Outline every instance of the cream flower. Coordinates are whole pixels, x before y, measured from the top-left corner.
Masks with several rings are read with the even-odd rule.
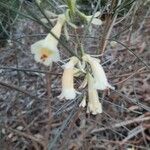
[[[102,21],[96,17],[100,16],[100,12],[99,11],[95,13],[93,17],[93,15],[89,16],[86,16],[87,23],[88,22],[90,22],[90,20],[92,24],[97,25],[101,25],[102,23]],[[91,20],[92,18],[92,21]]]
[[[91,113],[90,112],[94,115],[101,113],[102,113],[102,106],[100,102],[99,103],[99,99],[97,91],[94,87],[94,81],[93,77],[89,74],[88,75],[88,100],[87,113]]]
[[[77,93],[78,93],[74,88],[74,80],[73,82],[74,78],[73,80],[74,76],[74,67],[78,62],[79,61],[77,57],[71,57],[70,61],[64,65],[64,70],[62,78],[62,94],[61,92],[60,96],[58,96],[61,100],[62,98],[69,99],[73,99],[75,98]]]
[[[94,78],[94,88],[101,90],[104,90],[109,88],[114,89],[114,87],[113,87],[109,84],[105,73],[103,68],[100,64],[99,62],[100,62],[98,59],[94,58],[87,54],[86,53],[83,57],[83,60],[89,63],[91,67]]]
[[[45,65],[48,66],[53,62],[56,62],[60,60],[60,58],[59,51],[57,47],[58,43],[58,41],[54,36],[49,33],[46,37],[46,38],[37,42],[32,45],[31,46],[31,53],[34,54],[34,57],[36,61]],[[61,32],[62,27],[65,22],[65,16],[63,15],[59,15],[58,18],[56,25],[51,29],[51,32],[58,38],[60,38]]]

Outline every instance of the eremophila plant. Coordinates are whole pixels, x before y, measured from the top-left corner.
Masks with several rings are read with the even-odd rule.
[[[87,54],[84,54],[84,51],[81,47],[81,51],[82,57],[79,55],[78,57],[79,52],[75,53],[69,50],[68,51],[76,56],[71,57],[69,61],[64,66],[64,70],[62,76],[62,89],[61,93],[58,97],[59,99],[63,99],[63,98],[67,100],[75,99],[77,94],[79,94],[79,92],[75,90],[74,85],[74,78],[77,78],[84,79],[80,86],[77,88],[80,89],[80,90],[84,88],[88,85],[88,100],[86,100],[86,96],[85,94],[79,106],[84,108],[87,104],[87,113],[91,113],[94,115],[101,113],[102,113],[102,106],[99,100],[98,93],[97,89],[98,90],[105,90],[109,88],[114,89],[108,82],[106,75],[103,68],[100,64],[99,60]],[[45,13],[47,17],[50,21],[57,21],[56,25],[52,28],[50,33],[43,39],[31,45],[31,51],[34,55],[35,60],[40,63],[45,64],[43,65],[49,66],[54,62],[60,61],[60,57],[58,47],[57,49],[58,43],[58,39],[60,38],[62,30],[62,27],[64,27],[64,33],[66,36],[66,38],[69,42],[69,35],[67,29],[67,25],[71,25],[70,26],[75,29],[79,27],[75,24],[76,22],[77,16],[84,20],[86,23],[90,23],[90,22],[95,25],[101,25],[102,21],[97,18],[100,16],[100,12],[96,12],[94,15],[88,16],[81,12],[80,12],[76,6],[76,0],[67,0],[67,4],[68,6],[66,10],[63,14],[58,15],[53,13],[49,11],[45,11]],[[47,19],[46,22],[42,17],[41,21],[47,23]]]

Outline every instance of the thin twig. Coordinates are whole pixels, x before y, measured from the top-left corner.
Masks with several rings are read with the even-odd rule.
[[[141,118],[140,117],[130,120],[125,121],[118,123],[115,124],[111,126],[107,127],[98,128],[91,131],[91,133],[94,133],[106,130],[108,129],[117,128],[131,124],[135,123],[139,123],[145,121],[150,120],[150,116]]]
[[[69,123],[72,118],[73,120],[73,118],[76,114],[77,113],[76,110],[76,105],[73,110],[72,108],[72,110],[69,115],[66,119],[65,121],[64,119],[64,123],[63,121],[61,128],[57,130],[59,131],[55,132],[57,133],[52,142],[49,143],[48,150],[52,150],[55,144],[60,136],[62,132],[68,124]]]
[[[130,78],[134,76],[134,75],[138,73],[142,70],[146,68],[147,67],[143,67],[141,68],[130,75],[125,79],[121,81],[114,84],[115,85],[120,84],[126,81]]]
[[[120,145],[122,145],[127,142],[127,141],[135,136],[140,133],[144,131],[146,129],[141,125],[139,125],[139,126],[130,131],[131,132],[127,134],[129,135],[121,141]]]
[[[103,54],[107,45],[108,41],[107,39],[109,39],[111,33],[116,20],[118,15],[117,11],[115,15],[112,19],[111,15],[107,18],[106,22],[106,26],[104,30],[104,35],[103,33],[102,39],[100,43],[100,53]],[[117,0],[113,0],[111,6],[112,4],[112,10],[115,5],[116,1]],[[121,2],[121,0],[119,0],[117,6],[119,6]]]
[[[129,51],[139,60],[146,66],[148,70],[150,70],[150,66],[146,63],[136,54],[129,48],[124,44],[121,42],[115,39],[113,39],[113,40],[120,44],[121,45],[123,46]],[[112,40],[112,39],[109,39],[107,40]]]
[[[48,148],[49,136],[51,128],[52,117],[51,102],[52,97],[51,90],[51,69],[53,68],[50,68],[49,73],[46,74],[46,82],[47,86],[46,84],[47,88],[47,101],[48,115],[48,124],[46,134],[47,142],[47,146]]]
[[[20,131],[15,129],[13,129],[9,127],[6,127],[5,126],[6,130],[8,130],[15,133],[16,134],[20,136],[22,136],[29,139],[34,141],[40,144],[44,147],[45,147],[45,141],[44,143],[43,139],[39,139],[31,135]]]
[[[49,71],[41,70],[28,69],[22,68],[6,67],[0,67],[0,69],[7,69],[13,71],[17,71],[30,72],[34,72],[46,74],[50,72]],[[51,75],[62,75],[62,73],[51,73]]]
[[[149,112],[150,112],[150,107],[141,103],[137,100],[133,98],[131,98],[117,90],[114,90],[114,92],[115,92],[130,102],[131,102],[146,110]]]
[[[14,86],[11,85],[0,81],[0,85],[1,85],[8,88],[18,91],[24,94],[29,96],[30,97],[34,99],[40,100],[44,100],[45,99],[39,98],[36,96],[32,95],[26,91],[25,91],[18,87]]]

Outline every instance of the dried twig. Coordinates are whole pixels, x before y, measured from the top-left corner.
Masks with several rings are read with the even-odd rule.
[[[91,133],[94,133],[102,131],[109,129],[115,128],[119,128],[119,127],[131,124],[135,123],[139,123],[145,121],[150,120],[150,119],[149,115],[148,117],[142,117],[144,118],[139,117],[131,120],[124,121],[120,123],[118,123],[108,127],[104,127],[97,129],[92,130]]]
[[[133,76],[141,71],[147,67],[143,67],[133,73],[125,79],[116,83],[115,84],[115,85],[120,84],[126,81],[130,78],[133,77]]]
[[[31,135],[20,131],[15,129],[13,129],[10,127],[6,127],[5,126],[6,130],[8,130],[20,136],[22,136],[26,138],[34,141],[38,143],[44,147],[45,147],[45,141],[44,143],[43,139],[39,139]]]
[[[100,53],[103,54],[107,45],[108,41],[109,38],[111,33],[116,20],[118,15],[118,13],[116,12],[114,17],[112,18],[111,14],[107,19],[106,22],[106,26],[104,30],[104,33],[101,40],[100,45]],[[112,10],[113,12],[113,8],[115,7],[116,0],[112,0],[111,6],[112,6],[111,12]],[[117,6],[119,6],[121,2],[121,0],[119,0]]]
[[[142,126],[140,125],[138,126],[129,132],[127,137],[122,140],[120,144],[121,145],[122,145],[127,142],[127,141],[135,136],[140,133],[144,131],[146,129]]]
[[[18,87],[14,86],[11,85],[0,81],[0,85],[1,85],[8,88],[18,91],[24,94],[29,96],[30,97],[34,99],[40,100],[44,100],[45,99],[39,98],[36,96],[32,95],[29,93],[25,91]]]
[[[47,86],[46,84],[47,88],[47,102],[48,116],[48,122],[46,134],[47,142],[47,146],[48,148],[49,136],[51,128],[52,117],[51,102],[52,97],[51,90],[51,69],[50,67],[49,73],[46,74],[46,82]]]

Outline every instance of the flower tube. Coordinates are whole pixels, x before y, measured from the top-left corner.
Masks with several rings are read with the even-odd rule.
[[[92,74],[88,74],[88,102],[87,109],[87,113],[91,113],[90,112],[94,115],[101,113],[102,113],[102,106],[100,102],[99,103],[99,99],[97,91],[94,87],[94,78],[90,75]]]
[[[74,67],[78,62],[79,61],[77,57],[71,57],[69,62],[64,65],[64,71],[62,77],[62,91],[60,95],[61,96],[57,96],[61,99],[63,99],[64,98],[68,100],[69,99],[73,99],[75,98],[77,93],[78,93],[74,88]]]

